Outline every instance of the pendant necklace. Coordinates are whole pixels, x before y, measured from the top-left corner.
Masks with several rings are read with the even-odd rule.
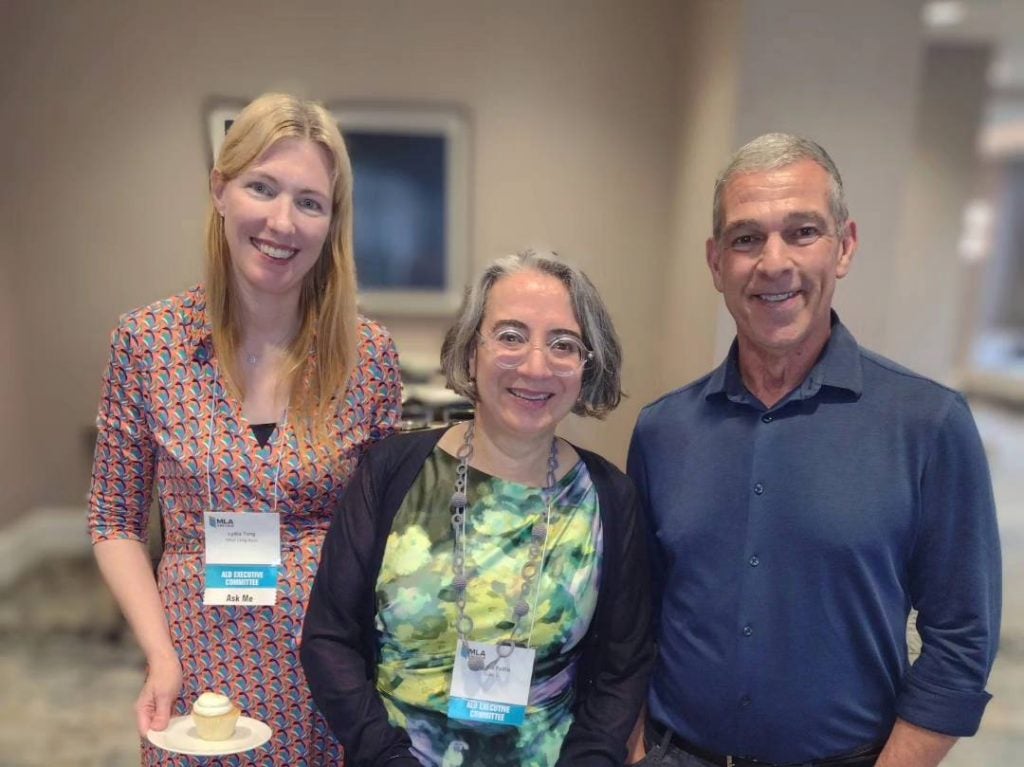
[[[244,352],[244,359],[247,365],[254,367],[264,358],[264,352]],[[282,343],[286,342],[287,336],[277,341],[268,344],[280,350]]]
[[[543,519],[538,519],[532,526],[528,560],[521,569],[522,586],[519,597],[512,609],[514,622],[508,636],[497,644],[497,658],[488,665],[480,656],[471,654],[466,660],[469,670],[480,671],[511,655],[516,646],[515,637],[524,619],[530,612],[529,593],[536,585],[539,592],[539,578],[543,570],[543,559],[548,537],[558,463],[557,448],[557,437],[553,437],[548,461],[547,486],[540,492],[547,508]],[[468,504],[467,489],[467,477],[470,459],[473,453],[472,444],[475,422],[470,421],[462,444],[456,454],[459,464],[456,470],[455,489],[451,498],[451,523],[454,535],[453,572],[453,586],[457,616],[455,627],[459,638],[465,645],[473,628],[473,620],[466,612],[466,593],[470,580],[466,570],[466,534],[465,523]],[[534,593],[534,610],[538,594]]]
[[[206,448],[206,468],[207,504],[210,511],[214,510],[213,500],[214,490],[214,460],[213,455],[216,419],[222,395],[219,390],[219,376],[215,367],[212,374],[211,389],[211,401],[208,425],[208,436]],[[277,511],[280,494],[280,480],[283,464],[283,457],[285,448],[288,444],[287,433],[290,403],[286,405],[279,424],[277,428],[278,436],[276,447],[278,451],[277,464],[274,476],[272,512]]]

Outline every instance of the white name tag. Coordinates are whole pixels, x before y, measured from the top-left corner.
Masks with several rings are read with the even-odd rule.
[[[205,605],[273,605],[276,601],[278,574],[281,562],[280,523],[279,513],[229,512],[204,512],[205,548],[205,585],[203,601]]]
[[[499,657],[498,645],[458,640],[449,699],[448,718],[475,722],[519,726],[524,723],[535,659],[535,649],[516,647],[508,657]],[[483,661],[483,668],[477,671],[469,669],[469,658],[475,655]]]

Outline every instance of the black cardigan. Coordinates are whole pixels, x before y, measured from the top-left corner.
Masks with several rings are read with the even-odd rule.
[[[419,767],[406,732],[391,725],[376,686],[375,585],[395,514],[444,430],[395,435],[371,447],[352,476],[326,537],[304,624],[301,659],[314,700],[345,749],[347,767]],[[577,767],[620,767],[626,756],[625,744],[645,696],[648,672],[655,656],[650,628],[649,578],[644,523],[632,482],[612,464],[590,451],[577,448],[597,489],[603,533],[603,548],[599,594],[594,618],[584,641],[576,683],[573,721],[556,764]]]

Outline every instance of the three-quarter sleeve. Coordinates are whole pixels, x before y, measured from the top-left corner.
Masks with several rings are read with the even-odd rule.
[[[104,376],[97,418],[97,439],[92,469],[89,501],[88,524],[93,543],[110,539],[133,539],[145,542],[154,465],[154,442],[147,421],[147,397],[144,372],[137,353],[129,320],[124,318],[112,334],[109,364]]]
[[[383,552],[381,544],[387,533],[378,529],[383,522],[374,476],[374,455],[371,451],[354,473],[326,536],[304,623],[300,656],[312,696],[346,753],[346,760],[358,765],[387,765],[391,767],[416,767],[419,763],[411,754],[408,734],[390,724],[387,712],[376,688],[375,667],[376,650],[368,639],[366,627],[374,625],[374,585]]]
[[[646,553],[651,579],[651,618],[654,635],[656,638],[660,622],[665,566],[662,553],[655,536],[654,525],[649,522],[651,512],[649,492],[647,463],[644,451],[642,431],[646,415],[642,411],[630,441],[627,458],[627,474],[633,482],[637,493],[640,512],[644,520],[646,532]]]
[[[996,652],[1000,627],[1001,571],[998,531],[990,477],[981,441],[967,404],[957,395],[946,413],[927,461],[920,489],[921,514],[910,571],[910,592],[913,606],[918,610],[917,626],[922,640],[922,652],[905,679],[897,703],[897,715],[914,725],[953,736],[974,735],[990,696],[984,689]]]
[[[646,525],[638,498],[630,479],[603,469],[594,483],[610,490],[599,502],[611,506],[606,517],[612,524],[605,528],[605,552],[615,558],[606,559],[607,568],[601,582],[599,602],[606,606],[595,617],[593,642],[578,671],[584,683],[578,690],[573,723],[569,729],[557,763],[561,767],[612,767],[622,764],[626,756],[626,743],[645,698],[649,672],[654,659],[654,648],[650,625],[651,611],[649,576],[646,552]]]

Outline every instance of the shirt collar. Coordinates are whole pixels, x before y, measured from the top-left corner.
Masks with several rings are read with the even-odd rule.
[[[833,309],[831,313],[831,334],[819,358],[803,382],[776,407],[795,399],[808,399],[816,395],[823,386],[845,390],[858,397],[863,391],[863,377],[859,345]],[[743,384],[738,365],[738,343],[735,338],[725,359],[712,373],[705,386],[704,395],[706,400],[723,395],[735,403],[755,405],[759,403]]]

